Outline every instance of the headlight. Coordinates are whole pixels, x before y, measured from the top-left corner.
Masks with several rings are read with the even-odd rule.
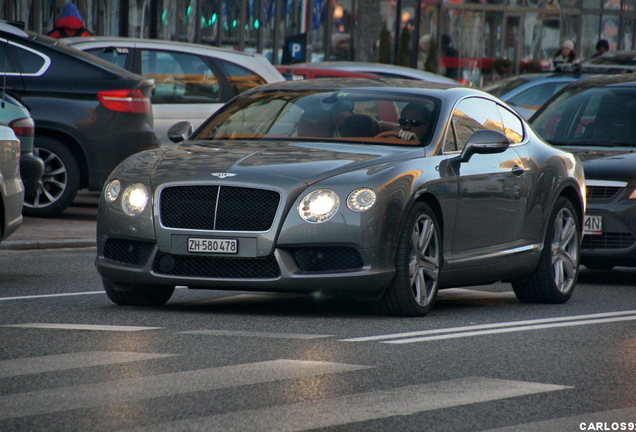
[[[347,201],[347,205],[349,209],[355,212],[363,212],[369,209],[373,206],[376,201],[376,193],[372,190],[368,188],[362,188],[354,191],[348,196]]]
[[[114,202],[120,194],[121,190],[121,184],[119,180],[113,180],[109,182],[105,188],[104,193],[105,200],[108,202]]]
[[[122,198],[122,208],[125,213],[130,216],[136,216],[142,213],[148,201],[148,195],[147,188],[141,183],[136,183],[127,187],[124,192]]]
[[[301,201],[298,208],[299,215],[307,222],[318,223],[324,222],[330,219],[337,211],[339,207],[339,197],[335,192],[328,190],[316,190],[306,195]]]

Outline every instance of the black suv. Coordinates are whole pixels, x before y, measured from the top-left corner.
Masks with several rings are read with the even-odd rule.
[[[40,189],[25,199],[23,214],[31,216],[52,216],[60,213],[74,200],[78,189],[100,190],[110,172],[126,157],[141,150],[159,147],[159,141],[153,130],[153,118],[150,100],[154,82],[85,53],[59,44],[57,40],[27,31],[7,22],[0,21],[0,74],[8,91],[17,95],[28,108],[35,122],[35,152],[45,161],[45,171]]]

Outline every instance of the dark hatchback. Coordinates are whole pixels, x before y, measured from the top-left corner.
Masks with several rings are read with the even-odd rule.
[[[61,45],[54,39],[23,30],[9,23],[0,21],[0,69],[8,91],[17,95],[28,108],[35,122],[35,152],[45,161],[45,171],[40,188],[33,194],[25,198],[24,214],[31,216],[52,216],[61,212],[74,200],[78,189],[100,190],[111,171],[125,158],[141,150],[157,148],[160,144],[153,130],[153,117],[150,99],[154,83],[81,51]]]
[[[581,261],[587,268],[610,269],[616,266],[636,266],[636,74],[623,74],[588,78],[568,85],[531,118],[530,122],[541,136],[552,144],[577,154],[583,163],[586,180],[587,209],[584,225],[585,233],[582,244]]]

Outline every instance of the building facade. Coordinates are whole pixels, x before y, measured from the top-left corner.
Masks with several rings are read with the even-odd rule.
[[[572,41],[579,58],[589,58],[594,52],[597,41],[602,38],[609,42],[611,49],[636,50],[636,0],[420,0],[257,0],[75,0],[89,30],[98,35],[133,36],[188,41],[266,53],[274,63],[280,62],[285,37],[307,33],[308,59],[339,58],[368,60],[370,56],[381,61],[416,66],[419,48],[417,41],[424,35],[430,35],[441,59],[442,71],[468,82],[482,84],[496,74],[518,73],[531,61],[550,61],[566,38]],[[1,0],[0,19],[25,21],[27,29],[45,33],[51,29],[67,0]],[[375,8],[383,25],[370,29],[377,34],[376,40],[368,41],[368,12],[361,16],[359,12],[363,6],[366,11]],[[444,55],[442,41],[448,41],[456,51],[452,56]],[[362,37],[361,27],[365,28],[364,40],[354,44],[355,36]]]

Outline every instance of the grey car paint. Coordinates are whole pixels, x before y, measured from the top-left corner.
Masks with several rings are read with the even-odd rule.
[[[439,280],[440,288],[518,279],[531,274],[538,265],[555,206],[561,196],[567,197],[580,223],[584,211],[582,167],[573,155],[549,146],[524,126],[524,138],[513,145],[500,132],[478,131],[462,152],[444,152],[442,146],[457,104],[467,98],[497,101],[479,90],[428,83],[408,83],[402,80],[338,80],[289,82],[261,87],[238,99],[270,94],[318,89],[347,93],[359,89],[438,98],[441,104],[436,125],[427,146],[381,145],[323,140],[201,140],[207,127],[212,128],[233,105],[222,110],[195,132],[192,141],[185,141],[171,148],[137,154],[123,163],[110,177],[126,185],[141,181],[151,187],[152,205],[138,217],[130,218],[115,205],[100,204],[97,235],[98,247],[97,267],[106,284],[117,282],[117,290],[133,290],[138,286],[179,285],[200,288],[295,292],[326,291],[375,299],[382,297],[396,275],[396,254],[402,230],[412,208],[424,201],[431,205],[440,219],[443,265]],[[273,190],[281,195],[271,229],[260,232],[208,231],[168,228],[161,223],[160,204],[163,189],[176,186],[210,184]],[[150,245],[152,256],[187,256],[186,240],[194,235],[237,239],[247,247],[238,255],[254,259],[273,259],[280,268],[280,276],[259,278],[214,278],[164,275],[154,267],[152,257],[135,266],[125,265],[104,255],[107,242],[112,238],[135,239]],[[297,210],[304,195],[315,189],[330,189],[345,198],[358,186],[377,190],[377,202],[370,210],[359,213],[344,209],[326,222],[317,225],[304,221]],[[356,249],[364,264],[354,271],[300,271],[292,255],[297,248],[317,248],[337,246]]]

